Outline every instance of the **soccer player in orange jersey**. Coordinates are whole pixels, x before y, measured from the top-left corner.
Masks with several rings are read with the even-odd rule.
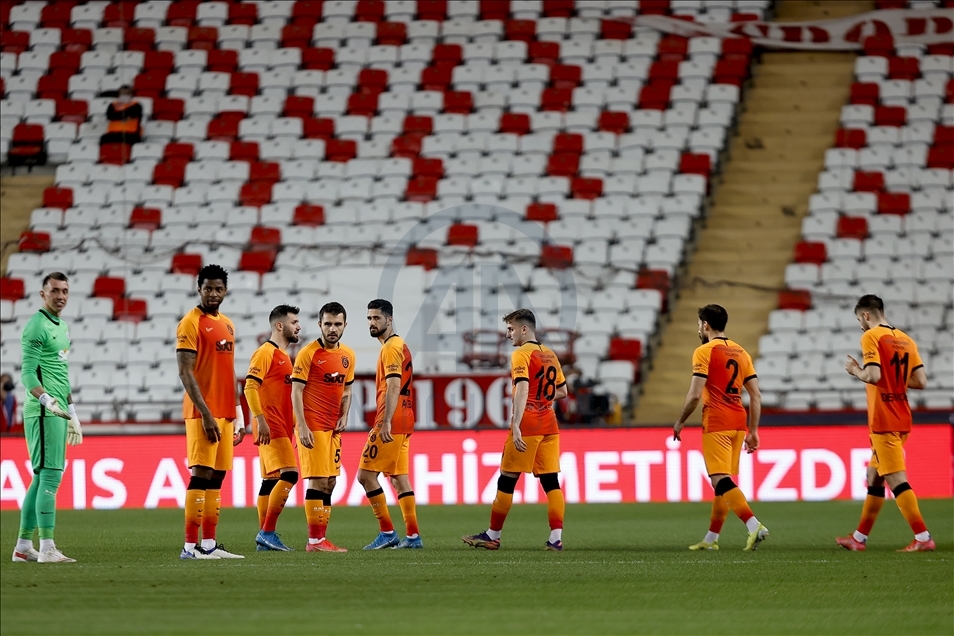
[[[367,316],[370,335],[382,343],[376,371],[376,398],[377,410],[374,424],[362,453],[358,475],[358,479],[364,488],[380,528],[378,536],[364,550],[374,550],[386,548],[415,549],[424,548],[419,534],[414,493],[408,476],[409,460],[409,445],[415,422],[412,389],[413,370],[411,353],[401,337],[393,332],[393,305],[387,300],[377,299],[369,302]],[[378,480],[379,473],[387,474],[398,495],[398,499],[406,527],[406,537],[399,540],[392,523],[383,490]]]
[[[698,335],[702,343],[693,354],[693,376],[682,411],[674,426],[674,439],[678,440],[688,418],[702,400],[703,455],[714,492],[709,530],[703,540],[689,547],[690,550],[717,550],[719,533],[730,508],[745,523],[748,533],[745,551],[754,550],[768,537],[768,529],[754,516],[743,493],[730,476],[739,473],[739,459],[743,445],[751,455],[759,446],[758,427],[761,410],[761,396],[754,367],[750,356],[742,347],[725,336],[728,314],[722,306],[711,304],[698,310]],[[744,387],[750,399],[748,418],[742,402],[741,391]]]
[[[255,539],[258,551],[289,551],[276,532],[276,524],[291,491],[299,478],[292,438],[294,434],[294,419],[291,396],[291,382],[292,364],[286,350],[290,343],[298,343],[300,329],[299,308],[288,305],[278,305],[269,313],[270,338],[251,355],[244,391],[254,423],[254,443],[258,446],[262,480],[258,498],[259,531]]]
[[[863,332],[861,339],[863,366],[849,355],[845,367],[847,372],[866,384],[869,433],[872,455],[867,470],[868,493],[864,503],[858,529],[850,536],[836,539],[838,544],[849,550],[865,551],[867,538],[884,502],[886,482],[896,498],[898,507],[914,533],[914,540],[899,552],[934,551],[936,546],[921,515],[915,494],[907,480],[903,446],[912,428],[912,418],[906,389],[924,389],[928,380],[915,343],[907,334],[889,325],[884,315],[884,302],[875,295],[864,295],[856,304],[854,311]]]
[[[476,548],[499,550],[502,528],[512,504],[513,495],[521,473],[531,473],[538,478],[547,497],[550,534],[544,548],[550,551],[563,551],[562,535],[565,507],[565,502],[558,478],[560,469],[559,432],[553,401],[567,397],[566,383],[560,363],[555,353],[537,341],[535,334],[536,321],[532,311],[525,309],[519,309],[503,317],[507,327],[507,335],[516,349],[511,356],[511,371],[513,386],[513,405],[510,432],[504,445],[496,494],[492,507],[489,529],[482,533],[461,537],[464,542]]]
[[[235,333],[233,323],[218,310],[227,293],[227,272],[219,265],[207,265],[200,270],[197,279],[200,304],[183,317],[177,328],[176,356],[180,378],[185,389],[183,404],[189,465],[192,475],[187,488],[185,504],[185,542],[180,559],[195,559],[245,558],[228,552],[215,539],[220,507],[220,491],[226,472],[232,468],[233,446],[241,442],[246,432],[242,407],[237,404],[234,353]],[[202,532],[202,543],[197,545],[200,525]]]
[[[299,435],[299,453],[303,475],[308,481],[305,497],[305,509],[308,531],[307,552],[348,552],[325,537],[331,513],[331,500],[337,477],[340,473],[341,433],[347,425],[354,379],[355,352],[340,341],[346,326],[346,310],[340,303],[332,302],[324,305],[319,313],[320,338],[306,345],[297,355],[292,380],[292,400],[295,410]]]

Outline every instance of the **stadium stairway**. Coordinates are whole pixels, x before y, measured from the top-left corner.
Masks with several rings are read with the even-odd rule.
[[[17,242],[22,232],[29,229],[31,212],[36,208],[42,206],[43,191],[54,184],[53,170],[44,170],[38,174],[15,175],[5,174],[0,178],[0,243],[3,247],[2,256],[2,275],[6,274],[8,255],[17,251],[14,246],[7,248],[8,244]]]
[[[696,310],[709,302],[724,305],[729,313],[728,335],[744,346],[755,360],[759,337],[765,333],[768,313],[777,307],[777,289],[784,287],[784,272],[801,233],[801,219],[806,213],[809,196],[815,191],[818,174],[839,123],[840,107],[847,103],[855,56],[851,53],[805,52],[764,52],[744,101],[744,109],[705,225],[681,283],[676,302],[638,400],[635,416],[636,424],[659,424],[676,420],[689,383],[692,351],[698,344]],[[792,21],[838,17],[873,9],[870,2],[827,3],[794,1],[778,4],[778,19]],[[698,424],[702,412],[698,408],[689,422]],[[737,285],[708,284],[720,280]]]

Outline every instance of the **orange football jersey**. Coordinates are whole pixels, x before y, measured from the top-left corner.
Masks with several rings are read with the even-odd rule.
[[[715,338],[697,348],[693,355],[693,375],[706,378],[703,394],[702,423],[704,432],[747,429],[747,414],[742,402],[741,392],[745,382],[757,377],[751,357],[740,345],[726,338]]]
[[[515,349],[511,357],[511,374],[514,387],[521,382],[529,382],[528,400],[520,425],[521,435],[527,436],[558,434],[558,423],[553,406],[556,389],[566,384],[562,368],[556,355],[551,349],[535,341],[530,341]]]
[[[294,437],[294,419],[291,398],[291,381],[292,365],[289,356],[273,342],[269,340],[258,348],[252,355],[245,382],[258,383],[259,400],[272,437]]]
[[[325,431],[334,429],[340,416],[341,401],[345,386],[352,384],[354,380],[355,354],[353,350],[339,342],[334,349],[326,349],[319,338],[303,347],[296,356],[292,381],[304,384],[302,399],[306,424],[311,431]]]
[[[214,418],[234,419],[236,415],[236,383],[234,367],[234,346],[235,336],[233,323],[222,313],[213,316],[196,307],[186,314],[178,324],[176,350],[195,352],[197,357],[193,371],[201,393]],[[186,392],[183,398],[183,418],[188,419],[201,419],[201,415]]]
[[[875,365],[881,367],[881,377],[877,385],[865,384],[866,390],[869,428],[872,433],[897,432],[910,432],[912,427],[912,417],[907,395],[907,383],[911,373],[923,365],[916,345],[912,339],[902,331],[886,325],[880,325],[864,332],[861,341],[864,367]]]
[[[412,356],[406,344],[400,336],[393,334],[383,343],[379,356],[376,372],[376,400],[377,410],[375,418],[375,427],[381,425],[384,419],[387,378],[399,376],[401,388],[397,407],[393,416],[391,432],[395,434],[411,434],[414,429],[415,417],[413,407],[413,391],[412,387],[413,373]]]

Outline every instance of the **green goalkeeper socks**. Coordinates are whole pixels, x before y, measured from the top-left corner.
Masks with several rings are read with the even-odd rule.
[[[20,538],[31,539],[35,528],[39,528],[40,539],[52,539],[54,531],[56,514],[56,494],[62,478],[62,471],[50,469],[41,469],[32,481],[27,491],[21,513]]]

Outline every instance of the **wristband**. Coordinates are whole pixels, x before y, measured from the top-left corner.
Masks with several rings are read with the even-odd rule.
[[[68,403],[68,412],[72,419],[77,417],[77,413],[76,409],[75,404],[71,402],[72,403]]]
[[[38,400],[40,404],[46,408],[50,408],[52,404],[54,399],[48,393],[44,392],[39,396]]]

